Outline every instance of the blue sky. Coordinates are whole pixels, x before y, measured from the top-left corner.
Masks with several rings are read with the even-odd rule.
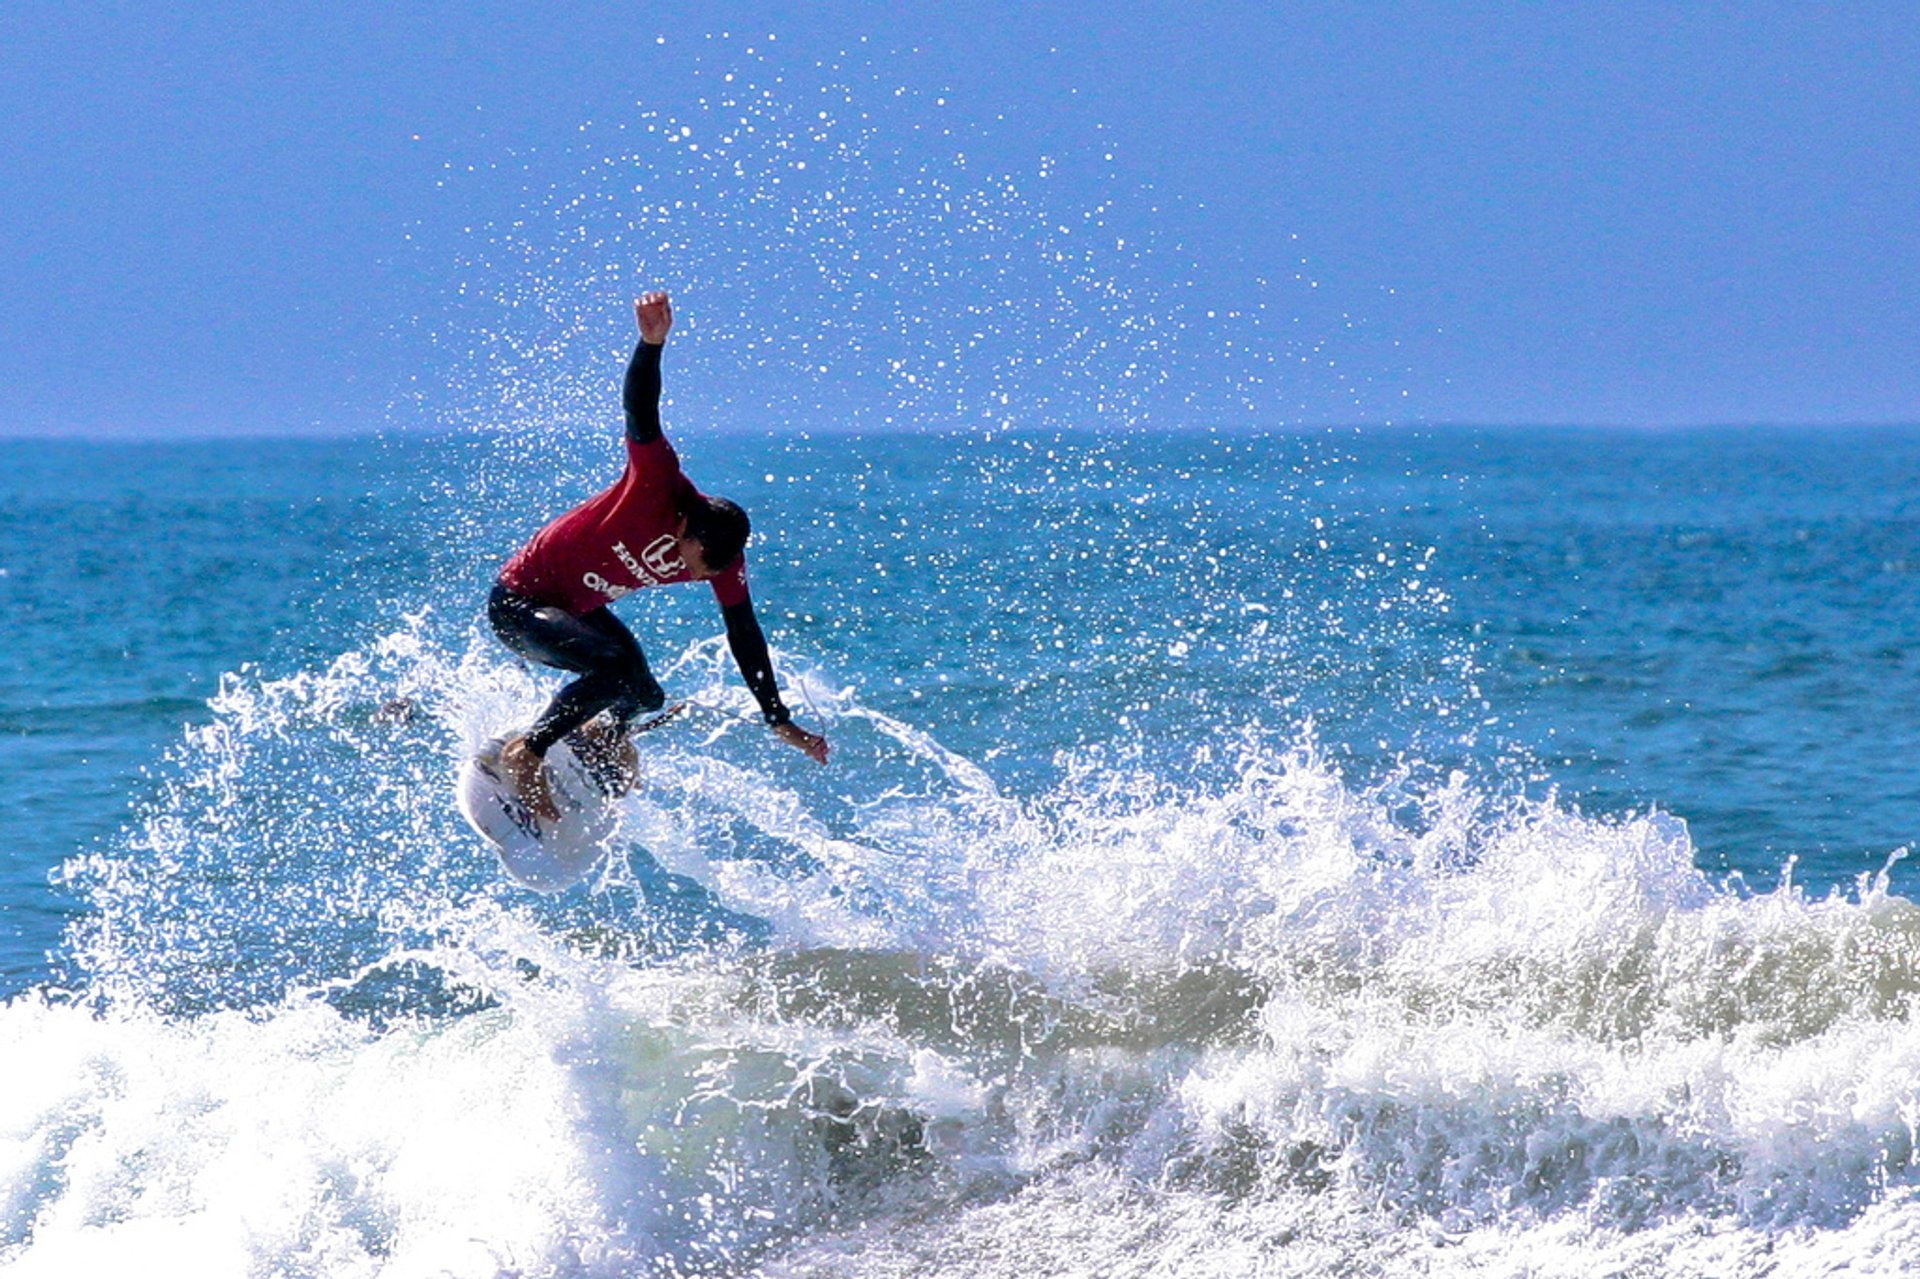
[[[1135,246],[1092,264],[1139,291],[1126,305],[1146,317],[1178,311],[1184,343],[1160,349],[1175,382],[1219,380],[1214,347],[1283,343],[1316,356],[1242,391],[1244,414],[1279,421],[1624,422],[1920,422],[1920,25],[1909,6],[1341,4],[570,4],[73,4],[12,0],[0,21],[0,434],[310,433],[435,424],[441,381],[488,375],[461,354],[510,318],[475,313],[472,297],[513,291],[491,246],[530,213],[557,252],[568,184],[614,206],[637,184],[598,177],[647,122],[689,117],[734,73],[801,108],[829,82],[851,88],[844,109],[864,121],[870,194],[899,173],[1019,176],[1022,213],[1037,229],[1097,209],[1102,234]],[[649,200],[691,181],[686,234],[705,235],[698,273],[656,246],[639,270],[699,303],[753,309],[762,335],[809,327],[795,306],[834,315],[836,297],[721,283],[724,190],[684,168],[659,170]],[[925,305],[966,286],[963,227],[912,240]],[[829,377],[853,379],[874,343],[848,332]],[[620,289],[582,267],[564,306]],[[1310,370],[1328,341],[1350,395]],[[1209,330],[1209,316],[1259,310],[1262,324]],[[1074,320],[1096,329],[1120,312],[1082,301]],[[759,246],[739,245],[737,270],[751,281]],[[702,371],[724,371],[716,325]],[[1009,287],[1051,289],[1040,271]]]

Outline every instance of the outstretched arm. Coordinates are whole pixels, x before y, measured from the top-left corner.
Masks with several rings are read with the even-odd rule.
[[[781,701],[768,647],[750,600],[722,607],[729,647],[749,688],[760,707],[764,720],[782,740],[802,751],[817,762],[825,764],[829,749],[826,739],[791,722],[790,713]]]
[[[660,362],[665,341],[672,324],[671,302],[665,292],[648,292],[635,302],[635,313],[641,337],[628,366],[623,387],[623,403],[628,437],[636,443],[649,443],[662,437],[659,407],[661,392]]]

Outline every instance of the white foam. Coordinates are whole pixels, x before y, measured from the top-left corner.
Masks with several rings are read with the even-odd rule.
[[[648,781],[626,814],[644,849],[766,928],[767,946],[655,951],[634,944],[662,903],[622,915],[623,861],[567,916],[505,886],[451,813],[446,779],[462,751],[538,705],[543,685],[477,641],[445,651],[417,623],[309,677],[231,679],[127,848],[76,864],[95,907],[78,938],[98,983],[89,1010],[24,998],[0,1011],[10,1087],[0,1100],[1,1262],[20,1275],[104,1272],[195,1256],[206,1273],[591,1274],[764,1264],[772,1274],[1316,1273],[1343,1257],[1385,1274],[1743,1273],[1770,1257],[1891,1274],[1920,1231],[1915,1155],[1920,1116],[1920,911],[1876,882],[1819,900],[1790,885],[1755,897],[1702,876],[1684,823],[1659,813],[1603,819],[1451,779],[1353,785],[1307,742],[1236,741],[1232,780],[1206,789],[1121,755],[1070,760],[1056,787],[1027,801],[1000,794],[931,737],[879,717],[816,671],[817,706],[850,766],[826,789],[732,719],[645,738]],[[465,997],[407,994],[391,1017],[362,1012],[381,975],[411,965]],[[402,729],[376,727],[365,712],[404,696],[416,714]]]

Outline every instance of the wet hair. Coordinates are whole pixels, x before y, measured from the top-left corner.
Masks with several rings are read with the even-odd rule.
[[[750,522],[745,510],[726,498],[707,498],[704,505],[695,505],[687,514],[686,534],[700,543],[703,557],[710,568],[717,570],[730,566],[743,552],[751,531]]]

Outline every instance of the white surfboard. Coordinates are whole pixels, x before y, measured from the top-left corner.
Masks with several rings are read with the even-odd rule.
[[[542,893],[557,893],[583,880],[605,853],[619,823],[618,809],[595,784],[590,774],[565,743],[557,744],[546,756],[550,787],[560,816],[557,822],[539,817],[518,798],[498,763],[503,739],[493,739],[462,767],[456,789],[458,807],[470,825],[496,848],[503,868],[516,882]]]

